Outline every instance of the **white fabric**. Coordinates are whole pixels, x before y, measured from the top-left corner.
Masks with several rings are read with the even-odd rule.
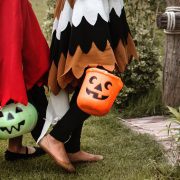
[[[83,17],[85,18],[87,22],[93,26],[96,24],[98,16],[99,15],[107,22],[109,22],[109,16],[110,12],[114,9],[117,15],[120,17],[121,15],[122,10],[124,6],[124,4],[123,0],[76,0],[74,7],[72,9],[68,1],[68,0],[65,1],[64,7],[62,11],[59,19],[55,18],[53,26],[53,33],[56,29],[56,36],[59,41],[61,38],[61,32],[63,32],[67,27],[70,22],[71,26],[72,24],[76,27],[80,25],[81,22]]]
[[[51,125],[55,125],[65,114],[68,111],[69,107],[69,97],[67,93],[63,90],[61,90],[58,95],[55,96],[53,93],[51,93],[49,98],[48,105],[47,109],[46,114],[45,124],[44,125],[40,136],[37,141],[37,143],[44,137],[48,130]]]
[[[63,32],[67,27],[70,22],[71,25],[72,10],[72,9],[68,1],[66,1],[64,7],[63,12],[62,10],[58,25],[57,30],[57,34],[56,32],[57,39],[59,39],[60,41],[61,36],[61,32]]]
[[[57,31],[59,20],[56,18],[58,17],[56,17],[53,23],[52,34],[56,29]]]
[[[114,9],[118,17],[119,16],[120,17],[121,16],[121,12],[124,6],[124,4],[123,0],[110,0],[109,3],[110,9],[110,13],[112,9]]]
[[[88,23],[94,26],[97,21],[98,13],[107,23],[109,20],[109,11],[108,1],[100,0],[76,0],[73,11],[72,22],[72,24],[76,27],[81,23],[83,16],[88,22]]]

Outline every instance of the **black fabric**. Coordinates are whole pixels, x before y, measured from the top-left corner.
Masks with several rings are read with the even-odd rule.
[[[32,158],[38,157],[45,154],[45,153],[41,148],[35,147],[33,148],[35,148],[35,152],[31,154],[28,154],[28,147],[26,147],[26,154],[23,154],[11,152],[7,150],[5,152],[5,160],[8,161],[24,160]]]
[[[120,39],[121,40],[124,45],[128,43],[127,42],[128,33],[130,33],[130,31],[126,18],[126,16],[124,8],[123,8],[121,12],[121,16],[120,17],[117,15],[115,10],[113,8],[110,14],[110,19],[109,26],[111,37],[111,45],[114,50],[118,45]]]
[[[31,133],[33,137],[35,140],[36,142],[37,140],[38,139],[40,135],[45,122],[44,118],[46,117],[46,111],[48,103],[45,93],[44,87],[42,86],[43,87],[34,86],[32,89],[27,92],[29,102],[34,105],[34,106],[36,109],[38,113],[38,119],[37,123],[35,127]]]
[[[67,151],[67,152],[71,153],[78,152],[80,149],[80,140],[82,128],[84,122],[90,115],[86,113],[79,109],[79,108],[77,105],[77,97],[80,89],[78,87],[75,92],[71,100],[70,104],[70,108],[68,111],[60,121],[55,125],[53,129],[50,133],[54,138],[60,141],[65,143],[65,147]]]
[[[61,31],[60,40],[57,39],[56,35],[57,31],[55,30],[53,33],[52,41],[50,50],[51,52],[51,60],[54,60],[56,66],[58,66],[58,63],[60,58],[61,52],[66,57],[69,50],[69,52],[72,57],[75,53],[78,46],[80,46],[82,51],[85,53],[88,53],[92,46],[93,41],[94,42],[98,49],[102,51],[104,51],[106,47],[108,39],[110,42],[110,36],[108,24],[99,14],[95,25],[93,26],[87,22],[87,20],[83,16],[81,23],[76,27],[69,24],[68,25],[66,29],[62,32]]]
[[[78,108],[77,103],[76,103],[80,88],[78,87],[75,91],[71,99],[70,105],[70,109],[69,110],[65,115],[54,127],[50,134],[56,139],[61,141],[62,142],[66,142],[65,145],[67,152],[71,153],[78,152],[80,149],[80,143],[81,133],[84,121],[85,120],[90,116],[89,114],[85,113]],[[46,114],[46,110],[48,102],[43,87],[34,86],[31,90],[28,91],[28,98],[30,103],[34,105],[38,112],[38,121],[36,126],[31,133],[32,133],[33,138],[34,138],[36,142],[40,135],[45,122],[44,118],[45,118]]]
[[[70,23],[69,23],[66,29],[62,32],[61,33],[60,37],[62,38],[59,40],[57,39],[56,34],[57,33],[56,30],[53,32],[52,41],[50,49],[50,56],[51,60],[54,60],[56,66],[58,66],[59,58],[60,60],[60,56],[63,52],[63,54],[66,58],[67,55],[69,43],[69,40],[71,32],[71,27]]]
[[[82,130],[84,122],[83,120],[78,126],[72,133],[70,138],[69,141],[66,142],[65,145],[66,152],[71,153],[75,153],[79,151],[80,151],[80,147],[81,141],[80,143]]]
[[[68,153],[74,153],[79,151],[80,150],[80,146],[81,142],[80,143],[82,129],[83,127],[84,121],[83,121],[76,127],[78,128],[75,128],[71,135],[70,139],[65,143],[65,148]],[[70,103],[70,107],[72,107],[73,104],[76,103],[78,94],[79,94],[80,89],[78,86],[76,90],[74,93],[74,94],[71,99]],[[84,79],[83,77],[82,79]]]
[[[81,23],[76,27],[72,25],[71,27],[70,23],[69,23],[65,30],[61,32],[60,39],[59,41],[56,36],[57,31],[55,30],[53,34],[51,46],[50,51],[51,49],[51,60],[54,60],[56,66],[58,66],[60,56],[63,52],[63,54],[66,58],[67,56],[68,51],[72,57],[75,53],[78,46],[80,46],[80,47],[83,52],[84,53],[88,53],[92,47],[92,43],[95,43],[96,47],[101,51],[104,51],[107,45],[107,41],[109,41],[114,50],[117,46],[120,40],[122,40],[122,43],[126,46],[127,42],[128,33],[130,33],[130,30],[128,25],[124,8],[122,9],[120,18],[116,13],[114,9],[114,7],[110,13],[109,22],[106,22],[98,13],[98,17],[95,25],[94,26],[90,24],[89,24],[85,17],[83,17]]]
[[[94,42],[98,49],[102,51],[104,51],[106,47],[107,43],[107,41],[110,41],[110,36],[108,24],[98,13],[98,17],[95,25],[92,25],[88,23],[85,17],[83,17],[81,22],[78,27],[72,26],[72,31],[70,40],[69,53],[73,56],[78,46],[80,46],[82,50],[84,53],[88,53],[92,46],[93,41]]]

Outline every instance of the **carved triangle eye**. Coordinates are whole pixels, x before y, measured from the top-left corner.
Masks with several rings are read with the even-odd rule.
[[[14,119],[14,116],[10,113],[8,113],[8,120],[10,120]]]
[[[3,117],[3,114],[1,110],[0,113],[0,118]]]
[[[23,111],[20,107],[16,107],[16,113],[19,113]]]

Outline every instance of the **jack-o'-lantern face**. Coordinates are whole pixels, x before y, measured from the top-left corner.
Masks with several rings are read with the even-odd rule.
[[[89,95],[93,95],[92,97],[95,99],[101,100],[105,100],[109,97],[110,93],[109,90],[111,86],[112,88],[112,83],[109,81],[101,82],[97,79],[99,78],[95,76],[91,76],[93,77],[90,77],[89,82],[91,84],[87,85],[90,86],[86,88],[86,93]]]
[[[89,114],[94,115],[101,116],[107,114],[110,110],[120,90],[122,89],[123,85],[121,79],[108,72],[107,71],[96,68],[90,68],[86,71],[86,75],[77,99],[77,103],[79,108],[83,111]]]
[[[26,105],[28,106],[24,106],[21,104],[15,104],[13,103],[6,106],[1,110],[0,111],[0,139],[7,139],[16,137],[24,134],[32,130],[34,127],[37,121],[37,113],[34,107],[30,104]]]

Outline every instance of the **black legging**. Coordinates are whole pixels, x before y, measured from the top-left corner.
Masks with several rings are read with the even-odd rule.
[[[77,105],[77,97],[79,92],[79,88],[77,88],[74,93],[70,103],[70,107],[68,111],[67,112],[58,123],[54,126],[52,131],[50,133],[54,138],[60,141],[65,143],[65,147],[67,152],[72,153],[78,152],[80,149],[80,142],[82,127],[84,122],[90,115],[80,110]],[[33,104],[36,108],[38,112],[38,122],[32,133],[33,138],[37,141],[39,137],[45,121],[44,120],[46,112],[47,104],[47,99],[44,92],[44,88],[35,86],[31,89],[28,93],[29,102]]]
[[[44,120],[46,116],[46,111],[48,103],[45,93],[45,90],[43,86],[39,87],[40,86],[34,86],[32,89],[27,92],[28,100],[31,104],[33,104],[36,109],[38,113],[38,119],[37,123],[35,127],[31,133],[33,137],[35,140],[36,142],[37,140],[38,139],[40,135],[45,122],[45,120]]]

